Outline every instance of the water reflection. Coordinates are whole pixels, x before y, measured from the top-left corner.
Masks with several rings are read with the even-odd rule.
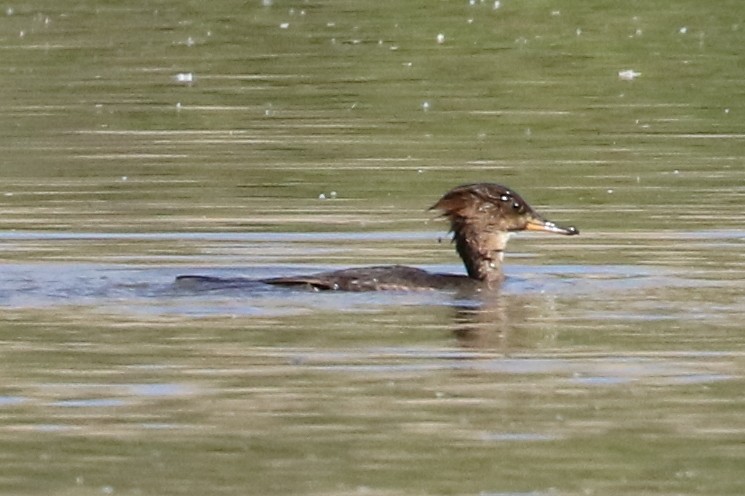
[[[504,295],[498,288],[483,295],[479,295],[480,304],[474,305],[454,305],[453,310],[453,331],[460,345],[467,348],[486,349],[498,350],[504,353],[509,353],[511,346],[511,340],[514,339],[512,321],[514,313],[519,312],[517,316],[518,322],[524,321],[525,315],[525,303],[516,298]]]

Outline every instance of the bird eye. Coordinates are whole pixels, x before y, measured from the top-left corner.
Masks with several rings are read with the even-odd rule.
[[[522,206],[521,205],[520,203],[516,202],[514,202],[512,206],[514,210],[520,210]]]

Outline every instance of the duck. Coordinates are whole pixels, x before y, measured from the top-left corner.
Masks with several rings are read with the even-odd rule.
[[[475,183],[458,186],[446,192],[429,210],[438,211],[442,217],[449,221],[453,244],[465,267],[466,275],[458,274],[435,273],[414,267],[398,265],[363,267],[329,271],[306,275],[265,278],[258,281],[268,285],[311,289],[318,291],[392,291],[459,289],[495,289],[504,281],[503,265],[504,253],[510,234],[521,231],[538,231],[568,236],[579,235],[579,230],[573,226],[564,227],[541,216],[514,189],[495,183]]]

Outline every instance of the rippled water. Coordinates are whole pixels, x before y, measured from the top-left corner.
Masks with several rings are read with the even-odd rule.
[[[7,494],[742,494],[745,340],[741,316],[745,304],[742,143],[745,138],[740,63],[743,34],[737,2],[701,3],[526,2],[275,2],[156,3],[43,2],[7,5],[0,19],[0,145],[4,151],[0,167],[0,376],[0,489]],[[507,183],[550,219],[578,226],[582,236],[517,235],[510,243],[503,288],[488,295],[440,292],[318,293],[252,284],[234,288],[185,287],[173,284],[178,273],[255,278],[353,266],[397,263],[462,274],[442,222],[426,210],[448,188],[474,180]]]

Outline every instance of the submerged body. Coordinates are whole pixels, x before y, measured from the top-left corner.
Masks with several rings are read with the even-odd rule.
[[[433,273],[418,268],[400,265],[378,266],[353,268],[320,273],[306,276],[283,277],[264,279],[260,281],[268,284],[301,287],[305,286],[318,290],[370,291],[390,290],[396,291],[430,290],[463,289],[479,287],[479,282],[464,275]]]
[[[541,217],[515,192],[504,186],[491,183],[479,183],[460,186],[449,191],[432,206],[429,210],[439,210],[450,223],[450,228],[457,251],[465,265],[467,276],[463,275],[431,273],[421,269],[399,265],[356,268],[325,272],[304,276],[294,276],[263,279],[258,282],[274,285],[312,288],[318,290],[342,290],[346,291],[466,289],[483,287],[494,288],[504,279],[501,267],[505,247],[510,233],[525,230],[534,230],[566,235],[576,235],[580,232],[574,227],[562,227]],[[179,276],[178,281],[203,281],[217,283],[220,279],[202,276]]]

